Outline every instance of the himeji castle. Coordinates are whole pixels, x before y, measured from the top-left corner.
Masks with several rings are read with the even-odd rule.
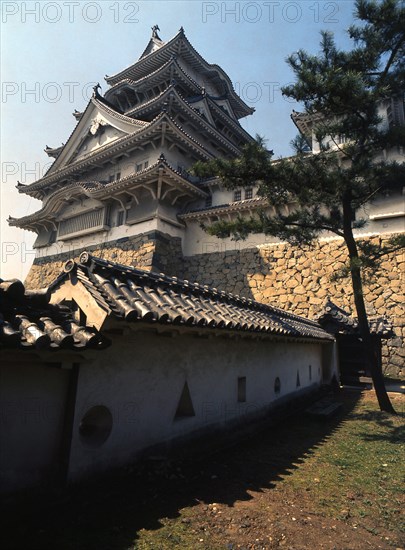
[[[150,39],[138,61],[114,75],[106,77],[107,88],[104,94],[98,84],[84,112],[74,111],[75,127],[62,147],[46,147],[45,152],[55,160],[43,177],[28,185],[17,184],[18,192],[42,201],[41,209],[20,219],[9,217],[10,225],[35,232],[36,257],[25,282],[26,289],[47,287],[59,276],[67,260],[77,261],[84,250],[103,260],[194,281],[266,304],[271,304],[312,319],[320,315],[329,299],[349,313],[353,311],[353,295],[349,280],[340,282],[333,279],[334,271],[344,267],[347,257],[342,240],[329,234],[322,235],[312,250],[298,249],[265,234],[254,234],[244,241],[234,241],[230,235],[220,239],[207,233],[204,228],[220,220],[232,220],[239,216],[254,216],[261,208],[271,213],[271,207],[257,192],[255,182],[233,190],[226,189],[218,178],[201,180],[193,175],[192,168],[196,162],[219,158],[238,158],[242,147],[255,139],[243,129],[240,121],[254,112],[237,94],[228,75],[220,66],[207,62],[188,40],[182,27],[170,41],[162,41],[155,24]],[[371,315],[387,318],[392,324],[395,336],[385,341],[382,348],[382,364],[397,374],[403,371],[405,352],[403,318],[403,253],[394,250],[387,258],[376,280],[366,288],[366,300]],[[397,188],[375,195],[356,212],[356,219],[366,219],[367,223],[356,231],[355,236],[379,247],[390,235],[403,233],[405,216],[404,189]],[[382,126],[403,126],[405,122],[404,97],[400,95],[382,102],[379,112]],[[310,145],[308,154],[317,155],[319,148],[311,116],[293,111],[292,122]],[[399,145],[381,152],[384,158],[404,163],[404,148]]]
[[[151,39],[137,62],[114,75],[105,77],[109,87],[103,96],[98,84],[84,112],[73,112],[78,123],[64,145],[58,148],[46,147],[46,154],[56,159],[43,177],[29,185],[17,184],[18,191],[42,201],[42,207],[34,213],[19,219],[9,218],[9,224],[38,233],[34,246],[42,261],[91,247],[116,243],[119,248],[132,237],[154,232],[154,239],[159,239],[159,233],[184,240],[187,222],[180,216],[192,210],[199,211],[212,205],[212,187],[189,174],[189,170],[196,161],[212,159],[216,157],[233,158],[240,154],[242,146],[253,139],[240,125],[239,120],[253,113],[254,109],[248,106],[236,93],[229,77],[218,65],[208,63],[194,48],[185,35],[183,28],[167,43],[158,36],[158,26],[153,26]],[[152,258],[149,266],[141,261],[142,267],[154,267]]]

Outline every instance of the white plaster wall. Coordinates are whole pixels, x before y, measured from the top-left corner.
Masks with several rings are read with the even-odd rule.
[[[248,236],[246,240],[234,241],[231,237],[225,238],[220,238],[210,235],[201,228],[199,220],[186,220],[186,228],[183,241],[183,254],[186,256],[191,256],[199,254],[240,250],[262,246],[270,244],[277,244],[281,242],[278,238],[262,234],[252,234]],[[376,235],[380,235],[402,233],[405,231],[405,197],[399,193],[387,198],[381,198],[373,204],[366,205],[357,215],[358,219],[364,217],[369,220],[363,228],[354,229],[355,238]],[[395,217],[386,217],[379,219],[369,219],[369,216],[373,216],[391,212],[402,212],[402,214]],[[321,241],[342,240],[333,234],[324,232],[319,239]],[[200,220],[207,224],[207,219]]]
[[[190,256],[197,254],[231,251],[232,250],[242,250],[247,248],[251,248],[270,243],[277,243],[281,241],[273,237],[262,234],[253,234],[248,236],[246,240],[236,241],[230,237],[222,239],[208,234],[200,227],[200,221],[187,221],[187,228],[185,232],[183,243],[183,255]]]
[[[377,197],[374,201],[369,203],[365,208],[365,213],[372,216],[378,214],[383,214],[402,211],[401,212],[405,213],[405,186],[402,191],[394,191],[389,194],[385,196],[381,196]]]
[[[354,233],[356,237],[363,236],[381,235],[385,234],[396,233],[403,233],[405,230],[405,215],[395,217],[388,217],[383,219],[375,220],[370,220],[365,227],[360,229],[356,229]]]
[[[4,362],[0,368],[1,443],[0,450],[0,491],[12,491],[40,484],[49,479],[50,474],[58,465],[66,397],[70,371],[37,363]]]
[[[391,233],[400,233],[405,231],[405,187],[402,191],[393,191],[383,196],[378,196],[371,202],[367,204],[356,213],[356,218],[368,219],[368,222],[364,228],[358,229],[355,232],[356,235],[367,235]]]
[[[212,201],[212,206],[218,206],[235,202],[234,199],[234,190],[228,190],[220,185],[211,185]],[[241,196],[242,200],[245,200],[246,189],[240,187],[241,191]],[[253,190],[253,197],[254,199],[257,195],[258,186],[252,186]]]
[[[232,191],[227,190],[223,188],[218,188],[212,191],[212,206],[217,206],[230,203],[233,202],[234,192]]]
[[[85,178],[80,178],[86,181],[108,181],[109,177],[120,172],[122,179],[136,172],[136,164],[143,162],[148,161],[150,167],[152,165],[158,160],[160,153],[158,150],[154,150],[151,146],[147,146],[144,150],[139,150],[137,149],[129,153],[129,156],[119,161],[115,164],[109,164],[101,168],[95,168],[86,174]]]
[[[97,356],[94,364],[81,366],[80,372],[70,466],[70,478],[74,479],[93,469],[105,469],[129,462],[141,451],[156,444],[172,440],[196,430],[225,424],[231,420],[244,419],[247,415],[257,413],[287,396],[320,384],[322,375],[322,346],[317,344],[282,343],[239,340],[233,341],[223,338],[206,339],[185,335],[174,338],[144,333],[132,333],[132,336],[114,340],[113,346]],[[87,446],[79,438],[79,423],[86,411],[94,405],[106,405],[112,412],[114,425],[110,436],[101,447],[95,449]],[[195,410],[195,416],[174,420],[175,413],[185,380],[187,381]],[[237,378],[246,376],[247,382],[247,399],[244,404],[237,401]],[[277,376],[281,381],[280,395],[274,393],[274,381]],[[301,385],[298,389],[296,383],[298,369]],[[309,365],[312,366],[312,381],[309,377]]]
[[[87,248],[91,246],[102,246],[102,244],[122,238],[144,234],[153,230],[157,230],[175,237],[183,238],[184,230],[162,220],[154,217],[153,219],[136,224],[113,227],[110,230],[97,232],[74,239],[56,242],[49,246],[36,249],[36,257],[41,258],[62,253],[70,253],[83,248]]]

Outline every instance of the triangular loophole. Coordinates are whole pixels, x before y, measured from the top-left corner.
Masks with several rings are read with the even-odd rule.
[[[300,387],[301,386],[300,379],[299,371],[297,371],[296,386],[296,387]]]
[[[195,416],[195,412],[187,382],[185,382],[179,401],[178,405],[176,410],[175,419],[179,418],[190,417]]]

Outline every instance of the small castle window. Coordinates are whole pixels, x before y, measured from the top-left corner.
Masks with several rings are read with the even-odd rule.
[[[207,207],[207,208],[212,206],[212,195],[209,195],[206,199],[205,203],[205,207]]]
[[[189,387],[187,382],[185,382],[180,397],[175,414],[175,420],[183,418],[191,417],[195,416],[195,412],[190,392]]]
[[[278,394],[281,392],[281,382],[279,377],[276,377],[274,384],[274,391],[277,395]]]
[[[149,161],[147,160],[145,161],[143,161],[136,164],[135,167],[136,172],[140,172],[141,170],[146,169],[149,165]]]
[[[246,377],[238,377],[237,399],[238,402],[246,402]]]
[[[405,116],[404,99],[400,97],[395,97],[397,98],[392,98],[390,104],[387,109],[387,116],[390,129],[395,126],[403,126],[405,122]]]
[[[236,190],[234,193],[234,200],[235,202],[240,201],[241,201],[241,196],[242,194],[241,190]]]
[[[86,445],[93,448],[100,447],[108,438],[112,430],[113,422],[113,418],[109,408],[99,405],[89,409],[83,417],[79,426],[79,433],[81,441]]]
[[[247,188],[245,191],[245,199],[252,199],[253,197],[253,188]]]
[[[117,173],[109,175],[108,182],[111,183],[111,182],[119,180],[121,177],[121,172],[117,172]]]
[[[124,224],[125,222],[125,217],[126,211],[124,210],[119,210],[117,214],[117,226],[120,226]]]

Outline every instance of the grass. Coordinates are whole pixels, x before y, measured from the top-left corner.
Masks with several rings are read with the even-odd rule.
[[[333,541],[329,545],[328,532],[346,541],[336,548],[399,548],[404,539],[401,517],[404,506],[403,480],[405,472],[404,449],[404,395],[392,394],[398,417],[379,412],[373,392],[345,392],[339,397],[343,403],[343,414],[327,422],[299,415],[276,425],[262,426],[261,431],[216,452],[169,463],[139,465],[131,472],[122,472],[72,489],[66,494],[18,505],[18,512],[9,502],[1,513],[4,524],[2,535],[6,549],[111,550],[185,550],[199,548],[210,550],[245,548],[277,548],[286,544],[286,548],[334,548]]]
[[[298,490],[315,486],[312,491],[316,497],[314,504],[319,511],[335,517],[369,518],[374,525],[398,532],[404,528],[398,521],[404,501],[405,458],[404,397],[396,397],[396,407],[400,409],[397,417],[392,416],[379,412],[373,392],[366,392],[363,398],[333,433],[317,446],[294,473],[283,480],[284,484]]]

